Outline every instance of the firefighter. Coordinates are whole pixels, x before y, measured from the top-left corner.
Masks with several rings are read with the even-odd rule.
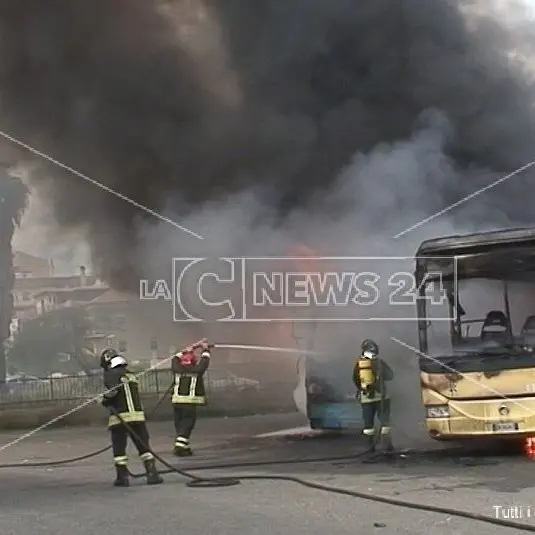
[[[146,482],[151,485],[163,483],[163,480],[156,469],[154,457],[150,450],[150,439],[146,423],[146,418],[139,394],[137,377],[128,371],[126,359],[112,349],[107,349],[101,355],[101,365],[104,370],[104,384],[107,390],[102,397],[102,405],[111,410],[108,425],[110,432],[116,471],[115,487],[129,487],[129,477],[126,452],[128,435],[133,441],[146,470]],[[127,423],[131,430],[127,429],[123,422]]]
[[[175,456],[191,456],[193,453],[190,447],[190,438],[197,419],[197,407],[206,404],[206,394],[204,382],[204,375],[209,365],[211,356],[209,343],[204,342],[196,347],[188,347],[174,356],[172,362],[172,369],[174,376],[172,399],[174,414],[174,422],[176,434],[173,451]],[[201,349],[202,353],[199,360],[195,354],[196,349]]]
[[[379,357],[379,347],[373,340],[367,339],[361,344],[361,354],[358,358],[353,371],[354,383],[357,389],[357,398],[361,404],[364,423],[364,428],[363,432],[369,443],[370,449],[375,450],[375,416],[377,416],[381,426],[381,447],[386,452],[392,452],[394,448],[391,440],[390,427],[390,400],[386,383],[393,379],[393,371],[383,359]]]

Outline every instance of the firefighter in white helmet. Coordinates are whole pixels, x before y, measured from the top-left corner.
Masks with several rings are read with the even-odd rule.
[[[106,349],[101,355],[101,365],[104,370],[104,384],[107,390],[102,397],[102,405],[110,410],[108,425],[110,431],[116,472],[115,486],[122,487],[129,487],[129,477],[126,451],[128,436],[131,438],[145,467],[147,484],[158,484],[164,482],[156,469],[154,457],[150,450],[150,439],[146,423],[146,417],[139,393],[137,377],[127,369],[127,360],[112,349]],[[131,428],[132,433],[126,427],[123,422]]]

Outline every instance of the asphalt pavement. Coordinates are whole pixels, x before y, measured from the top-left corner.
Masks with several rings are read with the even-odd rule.
[[[131,488],[117,490],[111,484],[114,475],[111,456],[108,452],[72,465],[36,468],[0,469],[0,532],[4,535],[51,534],[58,535],[86,535],[105,532],[115,535],[166,535],[170,533],[234,535],[238,532],[249,535],[393,534],[472,535],[477,529],[490,535],[522,532],[453,516],[409,509],[307,488],[291,482],[277,481],[245,481],[234,487],[198,489],[186,487],[184,477],[167,473],[163,486],[147,487],[143,478],[133,480]],[[206,469],[195,473],[202,476],[287,475],[338,488],[345,488],[417,503],[443,506],[488,516],[512,519],[535,528],[535,491],[532,484],[535,463],[519,455],[478,454],[466,451],[458,452],[428,441],[426,452],[408,452],[389,461],[361,456],[346,460],[319,461],[297,464],[278,464],[230,469]],[[217,464],[311,459],[330,456],[357,455],[365,451],[363,442],[355,436],[293,434],[260,438],[255,435],[305,425],[299,414],[201,420],[194,436],[195,459],[175,460],[169,453],[174,432],[170,423],[155,423],[150,426],[154,450],[177,466],[204,467]],[[106,431],[99,428],[78,428],[40,432],[0,452],[0,464],[19,462],[42,462],[80,455],[107,445]],[[141,464],[131,450],[131,470],[141,472]],[[12,442],[18,434],[0,434],[0,445]],[[411,446],[406,440],[401,446]]]

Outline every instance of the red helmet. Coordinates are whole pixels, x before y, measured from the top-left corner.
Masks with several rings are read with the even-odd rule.
[[[196,362],[196,357],[193,351],[191,350],[185,350],[180,353],[177,356],[181,364],[185,366],[194,365]]]

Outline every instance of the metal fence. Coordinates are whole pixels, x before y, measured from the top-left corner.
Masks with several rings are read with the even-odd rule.
[[[65,401],[90,398],[102,393],[104,390],[102,374],[86,376],[68,376],[48,378],[23,382],[10,382],[0,385],[0,405],[7,405],[38,402]],[[212,372],[208,371],[205,378],[205,384],[208,392],[219,391],[223,392],[228,391],[261,390],[262,386],[260,380],[240,377],[224,370]],[[151,370],[138,375],[139,389],[142,394],[150,394],[163,395],[168,389],[172,381],[172,374],[170,370]]]

